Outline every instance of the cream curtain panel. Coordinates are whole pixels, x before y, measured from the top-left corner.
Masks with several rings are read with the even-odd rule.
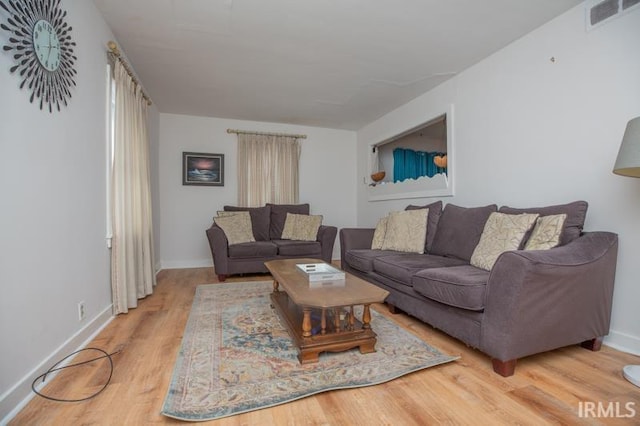
[[[116,88],[115,101],[115,137],[113,162],[111,178],[112,198],[112,226],[113,230],[111,268],[113,308],[115,314],[126,313],[129,308],[137,307],[137,300],[151,294],[155,285],[152,217],[150,187],[150,177],[147,126],[147,102],[143,97],[140,87],[135,84],[121,63],[116,60],[114,66],[114,76]]]
[[[242,134],[238,134],[238,205],[246,207],[257,207],[262,206],[266,203],[283,204],[298,204],[299,190],[299,161],[301,150],[300,143],[295,137],[254,134]]]

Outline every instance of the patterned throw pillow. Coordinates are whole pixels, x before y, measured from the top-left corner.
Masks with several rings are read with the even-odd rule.
[[[217,217],[226,217],[235,215],[244,212],[238,211],[217,211],[216,214],[213,219],[215,220]]]
[[[437,201],[423,206],[413,205],[408,205],[404,210],[411,210],[425,208],[430,209],[427,217],[427,228],[426,243],[425,252],[430,252],[431,250],[437,229],[438,224],[443,211],[443,205],[442,201]]]
[[[537,219],[536,224],[524,248],[526,250],[545,250],[550,249],[559,245],[560,239],[567,216],[566,214],[559,214],[540,217]]]
[[[498,257],[502,253],[506,251],[518,249],[525,235],[534,224],[539,215],[537,214],[524,214],[512,215],[496,212],[492,212],[486,223],[478,244],[474,250],[470,260],[471,265],[490,271]]]
[[[267,203],[267,205],[270,209],[270,226],[269,234],[271,240],[281,239],[287,214],[290,213],[292,214],[309,215],[310,210],[310,206],[308,203],[291,205],[287,204],[273,204]]]
[[[371,246],[371,249],[379,250],[382,249],[386,232],[387,225],[388,219],[388,215],[379,220],[377,224],[375,229]]]
[[[253,234],[250,215],[249,212],[225,212],[224,216],[219,216],[214,218],[214,222],[223,230],[228,241],[229,245],[255,241]],[[233,214],[226,215],[226,213],[235,213]]]
[[[583,229],[589,204],[585,201],[575,201],[570,203],[565,204],[542,207],[514,208],[504,206],[499,209],[499,212],[510,214],[530,213],[534,214],[537,213],[542,217],[552,215],[567,214],[567,218],[564,225],[560,238],[559,245],[565,245],[579,237]]]
[[[408,210],[397,212],[391,212],[388,217],[386,229],[382,249],[416,253],[424,253],[427,227],[427,223],[428,209],[420,209],[416,210]]]
[[[254,237],[258,241],[270,241],[270,223],[271,207],[267,205],[262,207],[245,207],[225,205],[223,210],[227,212],[248,211],[250,215]]]
[[[322,223],[323,215],[312,215],[287,213],[286,219],[282,233],[281,239],[304,241],[316,241],[318,230]]]

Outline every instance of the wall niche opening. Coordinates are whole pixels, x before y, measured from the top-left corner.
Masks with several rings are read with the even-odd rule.
[[[452,167],[453,135],[453,109],[451,105],[447,111],[440,114],[419,125],[379,142],[372,144],[369,151],[370,155],[369,167],[371,175],[369,183],[369,201],[393,199],[449,196],[453,195]]]

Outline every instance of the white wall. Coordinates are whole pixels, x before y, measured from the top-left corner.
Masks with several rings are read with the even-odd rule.
[[[301,140],[302,150],[300,161],[300,203],[310,203],[311,214],[323,214],[323,223],[341,228],[356,225],[356,190],[353,183],[356,179],[356,132],[350,131],[270,123],[168,114],[160,114],[160,180],[161,262],[163,268],[212,266],[212,259],[205,232],[211,225],[213,215],[225,205],[237,205],[236,148],[237,135],[226,133],[227,128],[261,131],[306,134],[307,138]],[[182,185],[182,152],[220,153],[225,155],[225,185],[221,187],[208,186],[204,187]],[[336,237],[333,258],[339,258],[339,242]]]
[[[605,230],[619,233],[620,241],[611,335],[605,340],[608,344],[640,354],[640,318],[638,314],[640,263],[636,262],[640,249],[640,180],[616,176],[611,172],[627,121],[640,114],[640,10],[632,11],[590,32],[584,29],[584,9],[582,5],[571,10],[433,90],[366,126],[358,132],[358,176],[367,175],[367,145],[412,127],[453,103],[455,107],[455,147],[448,161],[454,161],[455,196],[442,200],[464,206],[473,206],[494,203],[519,207],[546,205],[584,199],[590,203],[586,224],[586,230]],[[369,227],[390,210],[403,208],[409,203],[428,203],[430,199],[368,202],[365,188],[358,185],[358,224]]]
[[[30,385],[34,377],[45,371],[55,362],[72,352],[111,318],[111,296],[109,278],[109,252],[106,246],[106,171],[105,94],[106,44],[113,36],[92,2],[83,0],[64,0],[61,7],[68,12],[68,22],[73,28],[72,35],[77,44],[76,83],[69,106],[52,114],[29,102],[29,92],[19,89],[19,78],[7,72],[12,64],[11,54],[0,52],[0,191],[2,197],[0,212],[0,283],[2,290],[0,301],[0,422],[17,409],[31,392]],[[77,305],[82,300],[86,306],[86,319],[79,322]],[[0,30],[0,45],[7,44],[8,33]],[[157,122],[157,113],[154,109],[151,122]],[[7,17],[0,8],[0,21]],[[155,140],[157,146],[157,130],[152,130]]]

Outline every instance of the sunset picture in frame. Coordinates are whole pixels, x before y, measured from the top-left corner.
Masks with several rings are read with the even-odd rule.
[[[182,175],[183,185],[218,186],[224,186],[224,154],[218,154],[199,153],[189,152],[183,152],[182,166]]]

